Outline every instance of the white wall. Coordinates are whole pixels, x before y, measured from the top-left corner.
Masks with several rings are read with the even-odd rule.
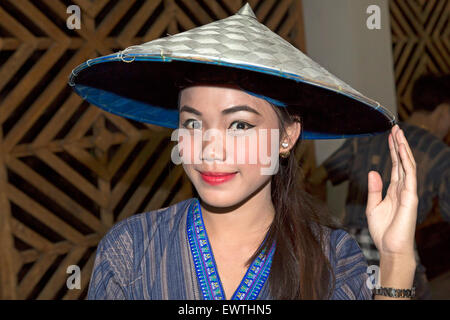
[[[320,64],[333,74],[366,96],[377,101],[383,106],[396,113],[396,100],[389,18],[388,0],[303,0],[306,45],[307,55]],[[334,188],[329,181],[327,186],[328,196],[328,203],[333,212],[339,217],[343,217],[348,183],[346,182]],[[338,140],[316,140],[316,158],[319,165],[346,140],[340,139]],[[366,21],[370,14],[366,13],[368,5],[378,5],[381,10],[381,29],[375,29],[371,30],[367,28]]]

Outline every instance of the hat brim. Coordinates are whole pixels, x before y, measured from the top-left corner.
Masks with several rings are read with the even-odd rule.
[[[127,55],[126,60],[116,54],[89,60],[74,69],[68,82],[82,98],[108,112],[138,121],[170,128],[178,128],[178,98],[179,88],[176,81],[192,74],[194,70],[201,70],[214,76],[215,82],[222,77],[225,82],[231,71],[237,74],[237,78],[258,79],[258,86],[251,86],[252,81],[247,81],[248,90],[286,103],[289,111],[300,115],[302,119],[302,139],[335,139],[376,135],[390,129],[396,123],[395,118],[390,112],[374,102],[341,90],[337,90],[311,82],[298,76],[280,72],[258,66],[240,65],[202,59],[148,55]]]

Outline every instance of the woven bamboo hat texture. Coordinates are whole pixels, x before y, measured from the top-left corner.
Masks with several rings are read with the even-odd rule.
[[[377,102],[365,96],[329,72],[302,52],[258,21],[248,2],[234,15],[190,30],[129,47],[116,53],[88,60],[74,69],[69,78],[69,84],[82,98],[108,112],[134,120],[170,128],[178,128],[178,94],[180,89],[191,83],[201,82],[234,83],[240,86],[243,90],[272,102],[276,105],[299,115],[303,120],[302,139],[332,139],[373,135],[389,130],[396,122],[395,116]]]

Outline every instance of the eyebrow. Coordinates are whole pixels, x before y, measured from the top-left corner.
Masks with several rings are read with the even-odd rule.
[[[235,106],[222,110],[221,114],[225,115],[240,111],[245,111],[254,113],[260,116],[262,115],[254,109],[246,105],[237,105],[239,106]],[[185,112],[189,112],[197,115],[201,117],[202,113],[195,109],[187,105],[185,105],[180,109],[180,113],[184,111]]]

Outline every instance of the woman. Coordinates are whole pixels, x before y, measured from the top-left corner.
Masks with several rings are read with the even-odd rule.
[[[100,76],[106,72],[88,61],[91,73],[81,72],[85,66],[75,72],[70,82],[83,97],[108,111],[131,118],[173,127],[175,114],[178,130],[175,135],[179,140],[175,153],[199,195],[169,207],[133,216],[116,224],[99,243],[88,295],[90,299],[372,299],[365,258],[355,241],[331,221],[325,209],[307,194],[302,186],[295,158],[288,153],[305,137],[340,137],[365,134],[385,128],[393,121],[379,105],[370,110],[340,94],[333,94],[265,73],[262,69],[258,71],[223,67],[225,54],[219,57],[219,66],[176,62],[152,64],[152,70],[172,66],[160,71],[158,81],[144,83],[152,89],[152,102],[142,103],[139,75],[149,75],[143,64],[137,66],[138,52],[129,60],[121,54],[120,60],[130,63],[119,88],[108,85],[108,78],[115,78],[113,72],[108,77]],[[388,140],[393,164],[389,189],[384,200],[381,195],[382,183],[379,173],[369,172],[369,194],[366,211],[371,235],[380,252],[380,286],[395,289],[375,291],[375,299],[409,297],[415,293],[411,289],[415,267],[413,243],[417,205],[415,162],[402,131],[395,125]],[[234,16],[220,21],[225,26],[246,26],[256,33],[259,25],[247,4]],[[199,36],[203,43],[218,43],[221,37],[202,38],[221,27],[213,23],[184,34]],[[339,110],[330,109],[330,98],[359,114],[358,124],[342,121],[347,116]],[[342,88],[344,84],[308,60],[315,69],[310,75],[320,72]],[[176,113],[165,105],[173,92],[177,92],[178,101]],[[347,87],[359,101],[367,98]],[[124,68],[125,64],[119,63],[104,67]],[[179,46],[182,37],[168,40]],[[264,29],[264,40],[274,37]],[[160,60],[168,59],[162,52],[165,48],[162,43]],[[126,77],[131,74],[135,77],[128,82]],[[177,90],[171,92],[171,81]],[[238,147],[237,141],[247,143]],[[161,43],[156,40],[150,43],[157,45]],[[286,45],[280,41],[277,48]],[[208,50],[208,44],[200,48]]]

